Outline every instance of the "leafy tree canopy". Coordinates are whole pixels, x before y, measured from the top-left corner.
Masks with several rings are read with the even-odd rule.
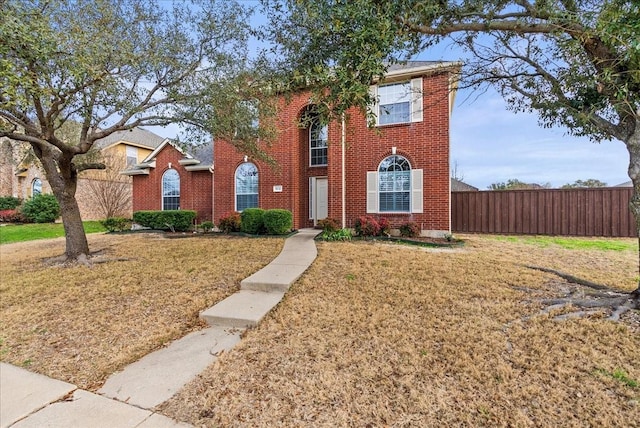
[[[93,156],[80,156],[90,152],[96,141],[115,132],[142,126],[163,126],[176,123],[181,124],[188,142],[209,140],[211,135],[228,140],[249,155],[260,156],[256,141],[268,141],[267,126],[257,128],[249,124],[255,119],[256,110],[248,107],[244,100],[253,100],[262,107],[267,105],[256,88],[260,79],[251,72],[247,60],[250,10],[233,0],[201,0],[168,2],[156,0],[0,0],[0,135],[28,143],[41,163],[53,191],[60,203],[67,240],[67,256],[72,258],[89,253],[75,198],[78,172],[104,166],[91,160]]]
[[[488,186],[488,189],[493,190],[509,190],[532,189],[538,189],[549,188],[551,187],[550,183],[545,183],[541,184],[535,183],[528,183],[521,181],[518,179],[510,179],[505,182],[499,182],[493,183]]]
[[[562,188],[591,188],[606,187],[607,183],[601,181],[596,179],[589,179],[583,180],[579,179],[572,183],[568,183],[562,186]]]

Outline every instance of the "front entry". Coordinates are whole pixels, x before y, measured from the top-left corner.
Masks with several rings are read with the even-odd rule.
[[[310,217],[313,221],[315,226],[319,220],[326,218],[328,215],[328,179],[325,177],[310,177]]]

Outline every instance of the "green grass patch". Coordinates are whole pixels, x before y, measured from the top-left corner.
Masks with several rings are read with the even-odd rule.
[[[62,223],[43,223],[41,224],[34,224],[14,225],[12,224],[0,227],[0,244],[4,244],[27,241],[41,239],[47,239],[60,237],[64,236],[64,228]],[[97,221],[83,221],[84,229],[87,234],[93,233],[103,232],[107,230]]]
[[[627,373],[623,370],[618,368],[612,372],[602,369],[597,369],[596,372],[606,376],[617,380],[629,387],[634,388],[639,388],[640,384],[635,380],[629,377]]]
[[[638,241],[631,238],[611,238],[607,239],[591,238],[565,237],[541,236],[497,236],[493,238],[502,241],[535,245],[539,247],[546,247],[554,245],[570,250],[587,250],[610,251],[638,251]]]

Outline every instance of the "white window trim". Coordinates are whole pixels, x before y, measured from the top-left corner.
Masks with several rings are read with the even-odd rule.
[[[410,204],[409,211],[379,211],[379,196],[378,167],[377,171],[368,171],[366,177],[366,212],[369,214],[387,214],[392,215],[397,214],[424,213],[423,192],[423,170],[410,168]]]
[[[251,195],[255,194],[258,198],[259,203],[259,186],[260,174],[258,169],[256,165],[252,162],[244,162],[239,165],[234,172],[234,210],[238,212],[238,198],[237,200],[238,195]],[[256,193],[238,193],[237,178],[238,171],[242,165],[246,165],[244,164],[249,164],[253,165],[256,170],[258,178],[257,189]]]
[[[175,171],[178,177],[178,195],[177,195],[179,203],[178,204],[178,210],[180,209],[181,201],[181,178],[179,173],[175,169],[171,168],[169,168],[163,173],[161,181],[161,210],[165,211],[165,196],[164,192],[165,186],[165,175],[171,171]]]
[[[410,120],[406,122],[399,122],[380,124],[379,120],[380,114],[380,107],[378,91],[379,86],[383,86],[385,85],[374,85],[370,86],[370,95],[374,102],[369,108],[375,117],[375,126],[389,126],[406,124],[418,122],[422,122],[424,114],[423,101],[423,81],[421,77],[410,79],[411,94],[410,109]],[[388,84],[406,83],[407,81],[402,82],[393,82]]]
[[[311,147],[312,137],[312,132],[314,124],[314,123],[320,126],[320,124],[316,122],[317,118],[314,118],[314,120],[309,127],[308,133],[309,143],[309,166],[312,167],[324,167],[328,166],[328,128],[325,124],[325,127],[327,127],[327,146],[322,148],[317,148],[319,147],[313,148]],[[327,150],[327,163],[321,164],[312,164],[312,154],[313,150],[321,150],[323,149]]]

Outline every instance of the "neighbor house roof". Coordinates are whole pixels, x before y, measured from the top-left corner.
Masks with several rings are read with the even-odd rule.
[[[454,178],[451,178],[451,191],[453,192],[466,191],[477,191],[480,190],[476,187],[470,185]]]
[[[631,180],[614,186],[612,187],[633,187],[633,184]]]
[[[102,139],[96,141],[96,148],[103,149],[112,145],[123,142],[131,145],[145,147],[145,148],[154,149],[161,145],[165,138],[162,137],[147,130],[140,128],[136,128],[126,131],[117,131]]]

